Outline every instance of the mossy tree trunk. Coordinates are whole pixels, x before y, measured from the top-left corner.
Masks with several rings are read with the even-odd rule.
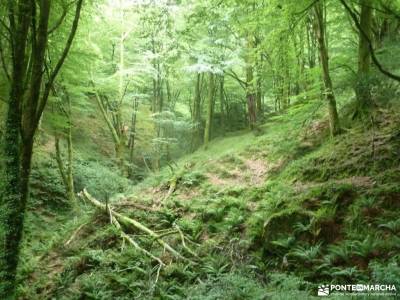
[[[226,123],[225,100],[224,87],[224,83],[225,79],[224,76],[220,76],[219,85],[219,91],[220,109],[220,124],[221,130],[223,137],[225,134],[226,126],[225,121]]]
[[[330,132],[332,136],[337,135],[340,131],[339,119],[336,105],[336,101],[333,90],[333,86],[332,81],[330,76],[329,65],[329,61],[328,50],[326,45],[325,32],[324,11],[323,6],[323,2],[319,1],[314,5],[314,10],[315,22],[314,26],[318,44],[320,59],[322,70],[323,79],[325,91],[324,92],[328,107],[329,116]]]
[[[134,157],[134,153],[136,137],[136,132],[137,114],[139,106],[139,102],[137,97],[133,97],[132,109],[131,122],[129,140],[128,139],[128,144],[130,155],[129,153],[130,159],[130,163],[133,163]]]
[[[256,101],[257,97],[254,76],[254,53],[253,53],[255,45],[254,36],[250,34],[247,38],[247,44],[246,67],[246,95],[248,115],[249,126],[251,130],[255,129],[257,120],[257,112]]]
[[[55,136],[56,159],[59,170],[66,192],[67,197],[70,204],[75,211],[78,212],[79,208],[75,194],[73,175],[73,154],[72,131],[72,111],[71,100],[68,92],[64,89],[63,95],[67,101],[67,109],[61,108],[62,113],[65,115],[68,121],[67,128],[66,138],[67,146],[67,161],[65,164],[62,156],[62,152],[60,146],[60,140],[58,135]]]
[[[15,280],[19,254],[19,245],[21,241],[24,217],[26,198],[22,195],[26,194],[24,186],[27,179],[21,177],[21,168],[23,160],[25,165],[27,164],[26,146],[23,151],[20,146],[21,142],[20,129],[21,131],[23,92],[26,68],[26,59],[25,55],[29,31],[29,26],[31,22],[30,1],[19,1],[17,9],[13,3],[8,3],[8,8],[10,15],[10,27],[13,31],[11,37],[14,45],[10,96],[3,140],[3,152],[4,158],[5,176],[3,184],[3,191],[0,192],[1,202],[0,261],[0,299],[12,299],[15,291]],[[24,172],[25,178],[30,175]],[[22,160],[22,153],[25,155]]]
[[[114,143],[115,155],[116,160],[119,167],[123,173],[124,161],[124,149],[125,145],[124,142],[124,138],[122,128],[119,127],[117,122],[108,114],[108,110],[106,108],[106,104],[104,100],[105,96],[102,97],[97,91],[95,86],[93,82],[92,83],[94,89],[93,91],[97,104],[111,134]]]
[[[204,148],[207,149],[211,134],[212,127],[213,111],[214,102],[215,82],[215,76],[213,73],[209,73],[208,95],[207,98],[207,107],[206,122],[204,132]]]
[[[362,114],[370,109],[372,105],[371,93],[370,88],[370,75],[371,55],[369,47],[369,41],[371,41],[372,35],[372,4],[370,0],[360,0],[361,7],[360,22],[361,30],[359,34],[358,61],[358,68],[357,81],[355,90],[356,94],[357,106],[355,114],[357,115],[361,113]]]
[[[255,83],[256,87],[256,102],[257,118],[262,118],[263,114],[263,99],[262,82],[262,78],[263,62],[261,52],[260,54],[258,50],[255,55],[255,59],[256,77]],[[257,35],[255,38],[255,42],[254,47],[256,48],[260,45],[260,39]]]
[[[196,77],[195,90],[193,103],[192,116],[193,127],[192,136],[192,151],[196,150],[199,146],[201,143],[201,77],[202,77],[200,73],[198,73]]]
[[[0,219],[1,224],[0,237],[0,299],[14,299],[15,281],[19,257],[19,248],[22,236],[25,210],[29,195],[29,182],[35,133],[37,128],[54,82],[68,54],[77,29],[83,0],[77,0],[74,20],[65,46],[54,68],[49,75],[47,83],[43,84],[43,75],[48,37],[48,28],[51,5],[51,0],[41,0],[39,7],[39,16],[36,16],[36,6],[32,12],[32,0],[21,0],[7,2],[10,29],[9,33],[10,47],[12,51],[12,68],[10,96],[3,143],[3,155],[5,159],[5,178],[0,195],[0,204],[1,208]],[[29,68],[27,66],[27,53],[31,53]],[[34,15],[36,22],[31,22]]]
[[[314,26],[314,22],[313,18],[315,17],[315,13],[314,16],[310,14],[307,19],[306,25],[307,25],[306,33],[307,39],[307,45],[308,61],[308,65],[310,69],[314,68],[316,66],[316,62],[317,44],[315,31]]]

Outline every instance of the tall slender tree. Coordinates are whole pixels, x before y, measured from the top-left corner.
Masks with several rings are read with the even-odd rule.
[[[257,91],[255,84],[254,71],[254,53],[255,41],[254,37],[251,33],[247,38],[247,43],[246,66],[246,93],[247,105],[248,113],[249,125],[252,130],[256,127],[257,117],[257,109],[256,105]]]

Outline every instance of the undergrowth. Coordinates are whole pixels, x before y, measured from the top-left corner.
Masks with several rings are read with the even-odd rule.
[[[131,189],[130,193],[110,198],[111,206],[132,201],[152,209],[148,211],[122,205],[118,210],[159,232],[173,228],[175,224],[188,236],[190,245],[198,256],[195,264],[177,260],[135,231],[126,229],[141,245],[168,263],[162,269],[150,258],[123,241],[118,230],[110,222],[107,212],[89,209],[89,204],[82,204],[83,213],[77,219],[66,210],[61,216],[51,215],[52,208],[48,207],[45,213],[31,212],[28,221],[33,228],[38,227],[43,229],[39,236],[33,236],[34,229],[26,234],[29,247],[24,248],[24,260],[20,276],[29,282],[19,288],[20,299],[293,299],[311,299],[316,293],[318,284],[341,284],[377,282],[400,285],[400,223],[396,220],[400,212],[400,189],[398,184],[400,177],[400,128],[395,115],[382,111],[372,128],[361,128],[356,125],[334,139],[328,139],[326,117],[320,112],[316,112],[317,103],[311,101],[291,108],[286,114],[270,117],[257,136],[245,132],[212,142],[208,151],[200,150],[182,159],[172,168],[167,168],[133,187],[110,171],[92,172],[95,161],[77,167],[81,187],[90,186],[95,196],[104,202],[108,196]],[[56,200],[62,192],[58,182],[47,182],[53,187],[41,186],[44,191],[53,193]],[[179,238],[173,235],[167,238],[169,243],[181,251],[185,251]],[[51,214],[50,227],[44,229],[43,218],[47,214]],[[40,194],[35,186],[35,200],[40,199]],[[168,194],[173,182],[177,186]]]

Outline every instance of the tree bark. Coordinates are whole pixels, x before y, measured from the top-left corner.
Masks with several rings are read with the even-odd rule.
[[[192,151],[193,151],[198,148],[201,142],[201,75],[199,72],[196,77],[195,90],[195,92],[193,104],[193,110],[192,117],[193,123],[192,144]]]
[[[4,138],[5,178],[2,188],[0,205],[1,209],[0,219],[1,223],[0,240],[0,299],[13,299],[15,291],[15,280],[19,257],[19,248],[23,230],[24,214],[29,195],[29,181],[35,132],[37,128],[55,79],[61,68],[69,51],[76,32],[83,0],[78,0],[74,19],[69,36],[62,54],[50,75],[47,83],[43,85],[43,73],[48,37],[48,25],[51,5],[49,0],[42,0],[39,6],[39,21],[37,26],[32,20],[36,13],[36,6],[32,7],[32,0],[20,0],[16,5],[14,1],[8,1],[10,32],[12,55],[12,65],[11,88]],[[28,69],[26,56],[30,51],[32,55]],[[30,89],[24,98],[25,87]],[[32,43],[27,43],[31,39]],[[28,49],[30,45],[33,49]]]
[[[220,123],[222,134],[224,137],[225,135],[225,129],[226,131],[225,125],[226,127],[225,120],[226,116],[225,115],[225,104],[224,85],[224,76],[221,76],[220,79],[219,93],[220,103]]]
[[[248,51],[246,59],[246,94],[248,114],[249,125],[251,130],[255,129],[256,125],[257,118],[256,103],[256,90],[254,82],[254,72],[253,68],[254,62],[253,56],[254,42],[254,38],[251,34],[248,38],[248,47],[247,51]]]
[[[357,109],[356,114],[361,113],[367,110],[371,107],[372,103],[370,88],[370,75],[371,55],[369,47],[369,41],[372,37],[372,5],[370,0],[360,0],[361,8],[360,22],[361,30],[359,33],[358,63],[358,70],[356,88],[355,88],[357,103]]]
[[[212,125],[213,113],[212,115],[213,110],[215,85],[214,78],[214,74],[210,73],[209,74],[208,97],[207,98],[207,111],[205,128],[204,133],[204,148],[207,149],[211,134]]]
[[[0,216],[2,230],[0,232],[0,299],[13,299],[15,290],[15,280],[19,254],[19,246],[22,235],[25,205],[24,192],[22,188],[26,180],[26,177],[23,181],[20,175],[22,157],[20,153],[24,153],[24,162],[26,165],[26,159],[25,150],[21,151],[20,145],[21,139],[20,133],[22,118],[22,109],[23,95],[26,66],[26,60],[25,55],[28,37],[29,27],[31,21],[30,0],[19,1],[18,8],[18,15],[15,15],[15,8],[12,2],[8,3],[10,26],[12,33],[11,37],[12,59],[12,77],[9,104],[6,120],[3,142],[3,149],[5,173],[5,178],[0,196],[1,211]],[[15,19],[20,20],[17,24]]]
[[[119,169],[124,173],[124,164],[125,142],[123,134],[118,121],[113,122],[108,114],[104,103],[103,102],[101,97],[98,92],[97,92],[93,82],[92,83],[93,87],[93,91],[97,104],[111,134],[114,143],[115,155]],[[119,120],[118,114],[116,116]]]
[[[136,136],[136,128],[137,114],[139,103],[137,98],[135,96],[133,100],[132,112],[131,121],[130,134],[128,143],[130,154],[130,163],[133,163],[134,155],[135,144]]]
[[[67,163],[65,164],[62,156],[62,152],[60,146],[60,140],[58,136],[55,137],[56,160],[59,170],[65,189],[68,200],[75,212],[79,212],[79,207],[75,196],[73,176],[73,154],[72,131],[72,113],[71,100],[69,96],[65,90],[64,93],[66,97],[68,107],[68,111],[63,111],[68,120],[68,125],[66,137],[67,145]]]
[[[318,44],[320,57],[320,61],[322,69],[323,78],[325,90],[325,97],[327,102],[329,115],[330,132],[332,136],[337,135],[340,131],[339,119],[336,106],[336,102],[333,90],[333,86],[330,75],[329,68],[329,61],[328,50],[326,46],[325,33],[324,23],[323,6],[321,0],[314,5],[315,21],[315,28]]]
[[[55,144],[56,156],[56,160],[57,164],[64,187],[67,187],[67,179],[65,167],[63,161],[62,155],[60,147],[60,140],[58,136],[56,134],[55,139]]]

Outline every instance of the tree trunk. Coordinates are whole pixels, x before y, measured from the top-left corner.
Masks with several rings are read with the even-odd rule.
[[[204,148],[207,149],[211,134],[212,123],[213,115],[212,113],[213,111],[214,93],[215,89],[214,74],[210,73],[209,74],[209,84],[208,88],[207,107],[207,111],[205,128],[204,133]]]
[[[2,230],[0,232],[0,240],[2,247],[0,254],[0,299],[12,299],[14,292],[14,284],[18,262],[19,244],[21,239],[21,235],[23,220],[23,209],[21,203],[21,195],[20,158],[20,138],[19,131],[21,120],[21,116],[16,105],[11,103],[8,112],[3,142],[4,148],[5,174],[5,180],[3,184],[1,196],[1,214],[0,214]]]
[[[372,37],[372,9],[370,0],[360,0],[361,8],[360,24],[362,32],[359,33],[358,63],[358,70],[356,88],[355,88],[357,103],[357,107],[356,114],[361,113],[369,109],[372,105],[371,100],[370,86],[369,82],[370,80],[370,76],[371,54],[369,48],[369,42]]]
[[[254,63],[256,71],[255,90],[256,88],[256,108],[257,118],[262,118],[263,116],[263,102],[262,81],[262,70],[263,68],[262,57],[261,53],[256,53],[254,59],[255,63]],[[257,37],[255,37],[255,41],[254,46],[256,48],[258,47],[260,43],[260,39]]]
[[[62,153],[60,147],[60,141],[58,136],[55,137],[56,160],[59,170],[66,192],[67,198],[70,204],[75,211],[75,212],[79,212],[79,207],[75,196],[73,176],[73,155],[72,132],[72,113],[71,100],[69,96],[65,90],[64,92],[67,100],[68,110],[64,112],[68,118],[68,122],[67,137],[66,136],[67,144],[67,162],[65,165],[62,157]]]
[[[70,202],[73,208],[77,211],[79,210],[77,202],[75,195],[74,187],[73,172],[73,154],[72,133],[72,128],[71,123],[68,129],[67,144],[67,154],[68,152],[67,158],[68,162],[67,169],[67,195]]]
[[[257,70],[256,83],[256,101],[257,113],[258,117],[262,118],[263,116],[263,100],[262,81],[262,64],[259,57],[257,57],[257,61],[256,66]]]
[[[135,97],[133,100],[133,105],[132,110],[133,108],[131,120],[130,134],[128,143],[130,154],[130,163],[133,163],[134,153],[135,144],[136,134],[136,127],[138,104],[138,99]]]
[[[225,136],[225,111],[224,106],[225,106],[224,87],[224,76],[221,76],[220,79],[219,93],[220,103],[220,124],[222,135]]]
[[[0,202],[1,210],[0,219],[1,223],[0,238],[0,299],[14,299],[15,281],[19,255],[19,247],[22,236],[25,210],[29,195],[29,181],[31,166],[34,136],[54,82],[68,54],[77,29],[83,0],[77,0],[74,20],[65,46],[62,53],[49,77],[47,82],[43,85],[43,74],[48,36],[48,24],[50,13],[50,0],[42,0],[38,6],[40,11],[38,22],[32,22],[32,17],[37,13],[32,11],[32,1],[28,0],[7,1],[10,25],[10,42],[12,50],[12,66],[11,89],[3,143],[4,147],[5,169],[5,179],[2,185],[3,190],[0,194]],[[32,46],[31,53],[31,62],[27,70],[26,56],[29,52],[28,45]],[[24,87],[29,88],[24,99]],[[32,29],[29,33],[30,25],[32,25]],[[32,44],[27,43],[32,39]]]
[[[323,78],[325,90],[326,100],[327,100],[329,116],[330,132],[332,136],[336,135],[340,132],[340,128],[338,115],[336,106],[336,102],[333,90],[333,87],[329,71],[329,60],[328,51],[326,47],[325,35],[324,20],[323,11],[323,7],[321,2],[317,2],[314,7],[315,19],[315,28],[318,44],[320,57],[320,61],[322,68]]]
[[[253,65],[254,61],[253,57],[254,41],[254,37],[250,35],[248,38],[248,47],[247,51],[248,51],[246,59],[246,94],[248,114],[249,125],[251,130],[255,129],[256,125],[257,118],[256,105],[256,90],[254,82],[254,74]]]
[[[195,91],[194,99],[193,104],[193,111],[192,118],[194,126],[193,128],[192,141],[192,151],[193,151],[198,148],[201,142],[201,74],[199,73],[196,78]]]
[[[31,21],[30,4],[30,0],[19,1],[18,8],[18,16],[13,15],[14,10],[9,7],[10,16],[15,22],[15,18],[19,20],[18,24],[12,24],[12,37],[13,51],[12,55],[13,61],[13,68],[10,95],[10,100],[7,115],[3,140],[3,149],[5,178],[0,195],[0,201],[1,209],[0,218],[1,222],[0,239],[0,299],[10,299],[14,298],[16,272],[18,264],[19,254],[19,245],[21,241],[24,217],[24,213],[26,200],[23,195],[26,193],[22,183],[27,183],[27,178],[22,178],[20,173],[22,160],[26,163],[25,149],[21,151],[20,144],[21,138],[20,134],[22,118],[22,105],[24,86],[24,80],[26,68],[26,61],[25,56],[29,27]],[[21,152],[25,154],[21,158]],[[12,2],[8,5],[14,5]]]
[[[163,86],[162,82],[161,75],[160,63],[157,62],[157,70],[156,91],[155,90],[156,98],[156,125],[155,123],[156,131],[156,136],[157,140],[155,144],[156,146],[156,156],[153,163],[155,171],[156,170],[160,170],[161,166],[162,144],[159,139],[161,139],[163,134],[160,121],[161,121],[161,114],[163,110]]]
[[[121,136],[121,132],[120,128],[116,128],[116,123],[112,121],[107,113],[107,111],[101,97],[98,92],[97,92],[93,82],[92,83],[94,90],[95,99],[97,103],[101,113],[104,119],[111,134],[114,144],[116,160],[120,170],[123,170],[124,160],[123,161],[124,155],[123,157],[124,151],[124,141],[122,137]]]
[[[60,173],[61,178],[67,193],[68,195],[67,182],[67,178],[65,168],[63,161],[62,155],[60,147],[60,140],[58,136],[56,134],[55,138],[55,142],[56,158],[57,165]]]

